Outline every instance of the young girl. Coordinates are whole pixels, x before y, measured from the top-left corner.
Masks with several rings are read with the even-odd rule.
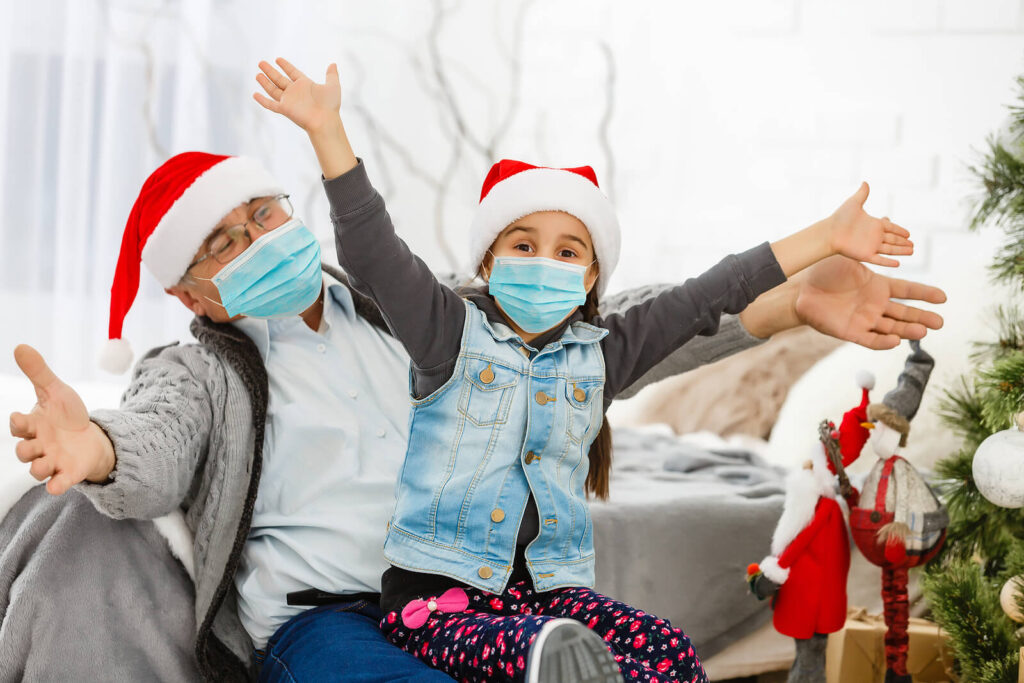
[[[308,133],[324,174],[340,261],[356,287],[375,299],[393,332],[410,353],[412,408],[407,456],[399,477],[396,505],[384,549],[392,568],[382,576],[382,629],[395,644],[460,680],[708,680],[685,634],[665,621],[594,592],[593,528],[585,496],[607,497],[611,440],[602,415],[614,396],[693,335],[714,333],[722,312],[738,313],[757,296],[822,258],[836,253],[882,265],[897,265],[880,254],[910,254],[907,230],[863,213],[866,185],[832,216],[781,241],[729,257],[705,273],[617,316],[600,317],[596,306],[619,257],[619,225],[590,168],[552,169],[506,160],[496,163],[485,180],[471,234],[471,255],[486,286],[457,293],[441,285],[396,235],[382,201],[350,147],[340,119],[340,86],[335,65],[329,66],[325,85],[317,85],[286,61],[277,60],[285,74],[263,61],[257,78],[269,96],[255,95],[264,108],[285,115]]]

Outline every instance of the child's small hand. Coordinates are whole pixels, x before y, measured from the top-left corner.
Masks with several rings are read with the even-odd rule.
[[[260,73],[255,77],[269,97],[257,92],[253,95],[257,102],[270,111],[284,115],[308,133],[314,134],[338,119],[341,100],[341,90],[336,63],[328,66],[324,84],[316,83],[284,58],[279,58],[275,61],[284,70],[283,74],[266,61],[259,61]]]
[[[900,264],[895,260],[882,255],[909,255],[913,253],[913,244],[909,239],[910,232],[886,218],[876,218],[866,213],[863,207],[869,193],[868,183],[862,183],[860,188],[835,211],[830,220],[830,245],[832,253],[839,254],[874,265],[894,267]]]

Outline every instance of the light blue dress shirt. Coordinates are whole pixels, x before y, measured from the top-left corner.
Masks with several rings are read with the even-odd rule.
[[[315,333],[298,317],[270,320],[242,319],[234,323],[254,341],[264,360],[269,378],[269,401],[263,453],[263,466],[249,537],[243,549],[235,581],[239,597],[239,616],[257,648],[262,648],[278,627],[309,607],[287,606],[286,593],[312,588],[335,593],[380,591],[380,578],[387,565],[382,552],[387,523],[393,511],[395,481],[405,455],[410,405],[408,390],[409,357],[396,339],[357,317],[348,289],[325,273],[326,296],[321,327]]]

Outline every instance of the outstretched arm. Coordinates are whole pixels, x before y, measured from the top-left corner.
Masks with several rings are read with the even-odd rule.
[[[283,73],[265,61],[258,64],[262,72],[256,78],[267,94],[254,94],[255,99],[265,108],[288,118],[307,133],[320,163],[334,227],[339,261],[355,288],[375,301],[394,335],[403,345],[417,369],[438,367],[458,354],[465,315],[465,305],[455,292],[438,282],[429,269],[396,234],[383,200],[370,183],[364,167],[355,156],[344,129],[340,114],[341,91],[336,64],[329,65],[324,84],[317,84],[285,59],[277,59]]]
[[[727,259],[704,274],[620,315],[606,316],[601,324],[611,331],[602,343],[607,363],[605,392],[606,400],[614,398],[645,375],[696,335],[713,335],[718,331],[719,317],[724,313],[741,313],[756,300],[763,297],[761,308],[755,308],[753,322],[770,329],[766,335],[798,324],[799,313],[808,307],[795,296],[799,290],[778,289],[788,277],[837,256],[884,266],[899,265],[889,256],[911,254],[913,250],[908,231],[885,218],[873,218],[862,209],[868,195],[868,186],[864,182],[856,193],[848,199],[830,216],[769,246],[775,272],[786,277],[773,280],[752,277],[742,264],[751,262],[758,249],[745,252],[734,266]],[[878,320],[861,309],[843,321],[829,313],[824,317],[827,324],[865,345],[894,346],[902,333],[918,332],[898,323],[893,316],[913,313],[909,309],[890,302],[883,307],[893,315]],[[863,329],[869,322],[875,327],[889,330]],[[811,285],[798,281],[797,286],[803,289]]]
[[[822,260],[837,254],[853,259],[881,266],[896,267],[900,263],[886,255],[909,255],[913,253],[913,244],[909,239],[910,232],[886,218],[875,218],[866,213],[863,207],[869,193],[868,183],[862,183],[859,189],[850,197],[830,216],[806,228],[773,243],[772,248],[783,272],[789,277]]]
[[[211,364],[217,362],[210,351],[195,347],[173,347],[140,362],[118,410],[88,411],[77,393],[48,368],[40,353],[24,344],[15,349],[16,362],[35,387],[38,402],[29,414],[13,413],[10,420],[11,435],[21,439],[15,447],[17,458],[29,464],[31,475],[41,481],[47,479],[47,492],[60,495],[73,486],[86,495],[101,512],[113,518],[156,518],[176,509],[187,494],[208,445],[213,415],[207,388],[198,377],[209,376]]]
[[[874,272],[855,260],[841,256],[832,256],[798,273],[785,283],[763,294],[739,315],[740,320],[752,336],[763,339],[790,328],[805,324],[825,334],[873,349],[886,349],[896,347],[902,339],[922,339],[928,331],[942,328],[943,320],[939,314],[900,302],[895,299],[941,304],[947,299],[945,293],[937,287],[915,282],[888,277]]]

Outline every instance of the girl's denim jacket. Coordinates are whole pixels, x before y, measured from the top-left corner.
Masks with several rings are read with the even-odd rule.
[[[531,492],[539,514],[539,530],[524,553],[537,589],[593,585],[592,525],[583,493],[589,463],[588,451],[599,430],[606,403],[697,334],[714,335],[723,313],[738,313],[759,295],[786,280],[768,243],[726,258],[704,273],[620,312],[585,323],[576,311],[562,331],[545,332],[542,348],[531,348],[512,332],[485,293],[464,299],[438,282],[424,262],[396,235],[382,199],[371,185],[362,162],[354,169],[324,183],[330,205],[339,259],[354,288],[376,301],[387,325],[410,354],[412,409],[407,457],[397,485],[397,505],[385,545],[385,555],[395,566],[432,575],[443,575],[495,593],[503,589],[513,564],[519,526]]]
[[[468,300],[461,347],[452,376],[440,389],[413,404],[407,455],[398,480],[396,508],[385,543],[385,557],[394,565],[418,572],[446,575],[489,592],[501,593],[510,574],[519,527],[531,490],[539,510],[540,532],[526,549],[526,559],[537,591],[566,586],[592,586],[594,581],[593,527],[583,489],[589,468],[588,451],[602,423],[605,366],[599,342],[608,331],[580,322],[573,323],[559,340],[535,352],[505,325],[494,325]]]

